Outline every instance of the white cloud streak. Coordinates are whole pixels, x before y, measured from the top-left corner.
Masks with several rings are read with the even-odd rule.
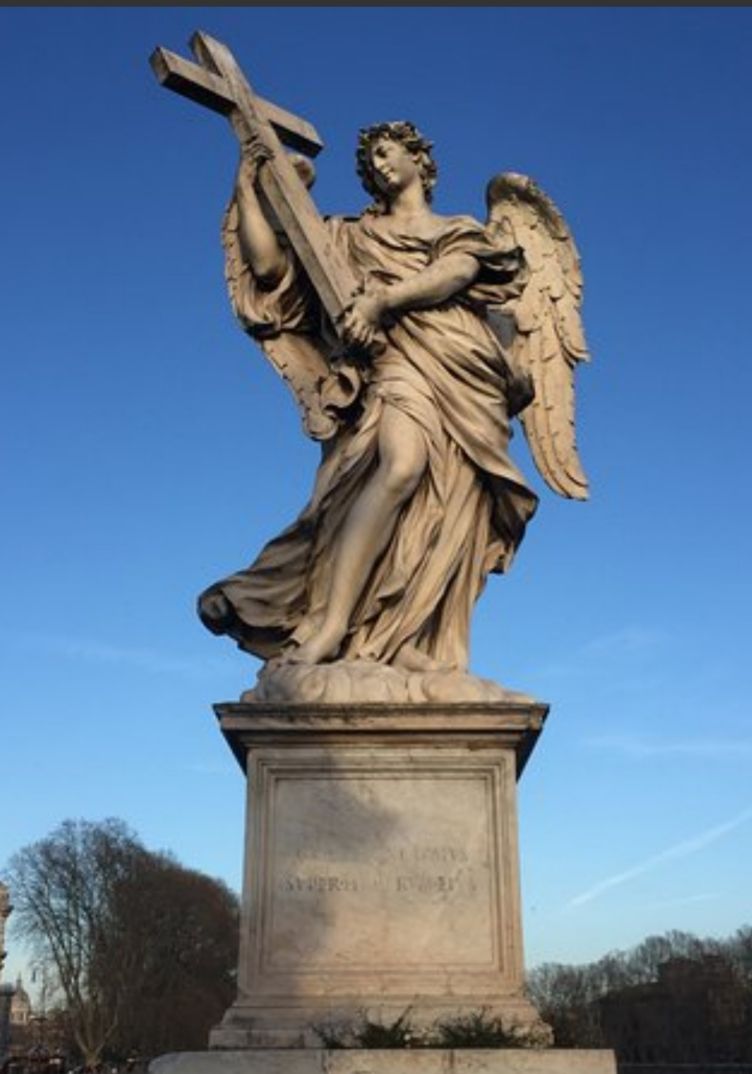
[[[605,879],[570,900],[567,905],[567,909],[576,908],[592,901],[608,891],[655,869],[668,862],[688,857],[702,850],[745,823],[752,818],[752,808],[747,808],[742,813],[691,838],[678,843],[632,867]]]
[[[625,627],[616,631],[593,638],[539,669],[539,673],[551,678],[565,679],[580,678],[586,674],[591,678],[594,674],[611,679],[615,668],[632,671],[637,662],[642,669],[640,685],[644,685],[644,669],[646,663],[650,663],[665,645],[667,640],[666,635],[657,630],[645,627]],[[620,690],[632,686],[632,680],[628,677],[619,685]]]
[[[177,675],[194,678],[203,678],[227,668],[227,662],[220,659],[205,659],[197,660],[182,656],[175,656],[154,650],[116,645],[92,639],[72,638],[44,635],[35,636],[29,635],[22,639],[26,646],[68,659],[106,665],[125,666],[152,673]]]
[[[671,756],[670,755],[705,758],[720,758],[743,759],[752,757],[752,739],[711,739],[703,738],[666,741],[626,735],[624,736],[599,736],[585,739],[582,744],[591,748],[611,750],[638,758]]]
[[[663,645],[666,640],[666,635],[660,631],[648,628],[626,627],[613,633],[592,639],[581,647],[579,655],[586,656],[620,655],[652,651]]]
[[[199,775],[216,776],[227,776],[228,769],[234,771],[235,762],[229,756],[227,764],[207,762],[194,762],[186,765],[186,771]]]
[[[721,897],[721,892],[713,892],[711,893],[699,893],[675,898],[656,901],[649,904],[649,909],[661,909],[707,902],[714,901]]]

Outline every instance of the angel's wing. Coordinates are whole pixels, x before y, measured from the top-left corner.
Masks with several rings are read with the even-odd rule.
[[[225,255],[225,275],[233,310],[246,331],[253,337],[275,369],[290,387],[301,414],[304,429],[309,436],[320,441],[331,439],[342,426],[342,414],[357,398],[361,385],[357,371],[345,362],[333,369],[327,349],[319,336],[301,331],[274,330],[264,333],[257,324],[251,329],[244,320],[242,295],[247,285],[248,268],[242,256],[238,236],[238,205],[233,197],[224,216],[222,224],[222,239]],[[299,160],[309,164],[304,158],[296,157],[293,161],[300,174]],[[306,185],[310,185],[310,173]]]
[[[589,359],[580,316],[582,278],[578,253],[565,221],[553,202],[529,177],[509,172],[494,177],[487,186],[488,226],[511,236],[524,252],[530,276],[521,296],[507,303],[501,310],[512,323],[507,343],[514,366],[531,376],[536,396],[519,414],[535,464],[547,484],[560,495],[581,500],[588,497],[588,484],[577,453],[574,423],[574,372],[577,362]]]

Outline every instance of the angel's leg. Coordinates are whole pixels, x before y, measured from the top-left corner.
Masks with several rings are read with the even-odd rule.
[[[412,419],[395,407],[387,403],[382,414],[379,431],[379,465],[355,501],[346,519],[335,548],[331,587],[323,621],[313,637],[289,652],[287,658],[294,662],[317,663],[326,658],[335,656],[348,630],[351,615],[374,566],[393,535],[400,509],[414,492],[424,472],[427,462],[427,450],[422,431]]]

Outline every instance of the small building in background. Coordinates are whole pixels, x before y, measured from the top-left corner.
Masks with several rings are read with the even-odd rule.
[[[658,967],[658,981],[628,987],[612,992],[599,1001],[603,1038],[614,1048],[621,1063],[732,1063],[752,1060],[749,1035],[750,1004],[749,997],[730,963],[721,956],[706,956],[700,959],[672,958]]]
[[[32,1003],[28,993],[23,986],[22,977],[18,975],[10,1006],[9,1019],[12,1036],[18,1036],[18,1030],[29,1026],[33,1017]]]

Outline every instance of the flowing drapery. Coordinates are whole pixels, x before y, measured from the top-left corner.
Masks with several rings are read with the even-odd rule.
[[[538,501],[509,457],[509,389],[513,373],[485,315],[486,308],[519,293],[525,278],[521,255],[469,217],[449,217],[429,240],[385,228],[383,219],[368,213],[357,219],[334,218],[328,222],[331,235],[364,286],[371,280],[388,287],[452,253],[470,254],[479,261],[479,275],[470,287],[438,306],[402,313],[385,331],[388,346],[371,363],[357,413],[326,446],[311,499],[296,521],[265,547],[252,565],[211,586],[198,601],[202,620],[214,632],[231,634],[241,647],[265,659],[276,656],[287,643],[306,641],[323,618],[333,570],[337,570],[337,540],[349,511],[378,464],[379,423],[385,405],[396,407],[414,422],[425,440],[428,463],[419,485],[402,510],[392,537],[363,585],[339,657],[397,664],[409,648],[447,667],[466,668],[470,615],[489,572],[507,569]],[[309,289],[291,257],[287,273],[274,291],[258,289],[247,272],[232,294],[237,313],[249,332],[263,339],[286,333],[288,340],[310,338],[319,315]],[[229,258],[239,257],[230,215],[225,240]],[[216,595],[224,597],[218,616]]]

